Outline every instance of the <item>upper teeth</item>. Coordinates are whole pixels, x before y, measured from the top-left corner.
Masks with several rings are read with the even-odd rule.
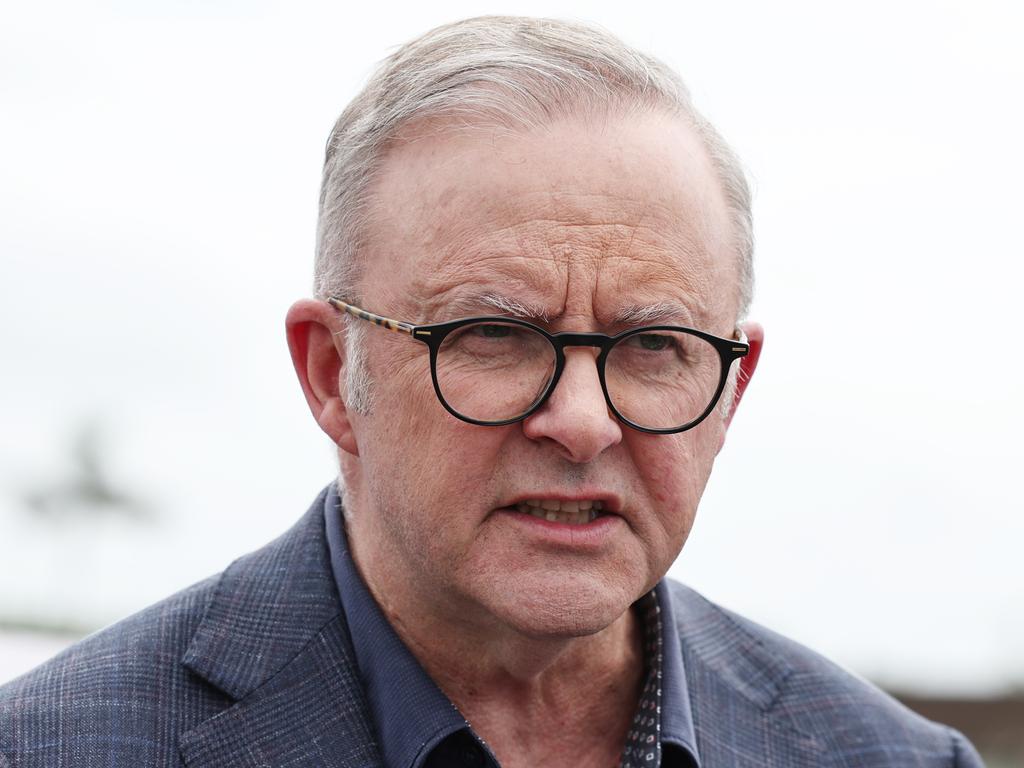
[[[519,502],[516,506],[518,511],[549,521],[573,524],[583,524],[594,520],[603,509],[603,502],[599,500],[579,500],[563,501],[552,499],[529,499]]]

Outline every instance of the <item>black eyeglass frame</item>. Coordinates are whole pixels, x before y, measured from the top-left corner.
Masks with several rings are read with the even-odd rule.
[[[593,347],[600,350],[596,360],[599,379],[607,406],[618,419],[631,428],[650,434],[675,434],[694,428],[714,410],[724,390],[732,362],[749,354],[749,346],[742,331],[737,328],[738,340],[719,337],[699,330],[681,326],[657,325],[630,329],[614,336],[593,332],[561,332],[553,334],[534,324],[520,319],[501,316],[479,316],[432,324],[416,325],[374,314],[332,295],[326,300],[334,308],[392,331],[404,333],[427,345],[430,355],[431,376],[436,396],[446,411],[462,421],[481,426],[504,426],[524,420],[538,410],[547,400],[558,384],[565,365],[564,347],[577,346]],[[474,419],[458,412],[444,399],[437,377],[437,356],[444,339],[453,331],[471,324],[488,322],[515,325],[530,329],[547,339],[556,352],[555,367],[548,384],[534,404],[517,417],[499,421],[483,421]],[[718,385],[708,406],[700,415],[679,427],[660,429],[641,426],[623,416],[614,405],[608,391],[605,374],[605,363],[612,348],[623,339],[639,334],[656,331],[681,332],[695,336],[711,344],[718,353],[721,365]]]

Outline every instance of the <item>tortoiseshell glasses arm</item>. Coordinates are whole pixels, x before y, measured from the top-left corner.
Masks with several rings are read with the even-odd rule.
[[[348,303],[336,297],[329,297],[326,301],[337,309],[347,313],[355,317],[372,322],[386,329],[411,335],[415,327],[411,324],[395,320],[368,312],[354,305]]]

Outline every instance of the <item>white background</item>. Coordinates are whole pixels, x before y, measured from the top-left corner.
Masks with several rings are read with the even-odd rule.
[[[1022,362],[1019,348],[1024,70],[1020,3],[867,3],[717,2],[672,4],[548,2],[396,4],[225,2],[24,3],[4,11],[0,35],[0,618],[98,627],[216,570],[289,526],[334,472],[332,450],[310,418],[288,361],[282,320],[291,300],[309,293],[320,163],[330,125],[378,60],[408,39],[439,23],[482,13],[545,15],[596,22],[679,69],[699,104],[746,161],[756,190],[758,294],[752,315],[768,329],[765,353],[709,487],[693,534],[672,573],[714,598],[886,684],[923,691],[982,694],[1024,685],[1024,504],[1021,499]],[[157,520],[146,525],[115,515],[33,515],[26,498],[74,483],[73,441],[92,429],[98,437],[104,474]]]

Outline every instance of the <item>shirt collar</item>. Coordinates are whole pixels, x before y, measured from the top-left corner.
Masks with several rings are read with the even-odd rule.
[[[654,588],[661,611],[663,642],[662,693],[661,729],[662,744],[674,744],[688,752],[695,766],[700,767],[700,760],[695,733],[691,703],[687,684],[679,634],[668,585],[663,580]]]
[[[332,485],[325,501],[325,517],[327,540],[333,572],[348,624],[360,677],[366,690],[369,707],[376,726],[385,765],[389,768],[418,768],[434,747],[450,735],[469,726],[459,711],[433,681],[397,635],[367,588],[349,552],[337,489]],[[662,744],[673,744],[688,753],[697,768],[700,762],[678,631],[668,587],[663,580],[654,588],[660,609],[663,640],[662,690],[660,719]]]
[[[369,591],[355,565],[348,548],[337,490],[332,487],[325,501],[326,533],[332,568],[348,624],[360,677],[366,691],[368,703],[376,728],[384,764],[390,768],[406,768],[421,765],[434,747],[446,737],[469,726],[457,709],[433,681],[397,635]]]

